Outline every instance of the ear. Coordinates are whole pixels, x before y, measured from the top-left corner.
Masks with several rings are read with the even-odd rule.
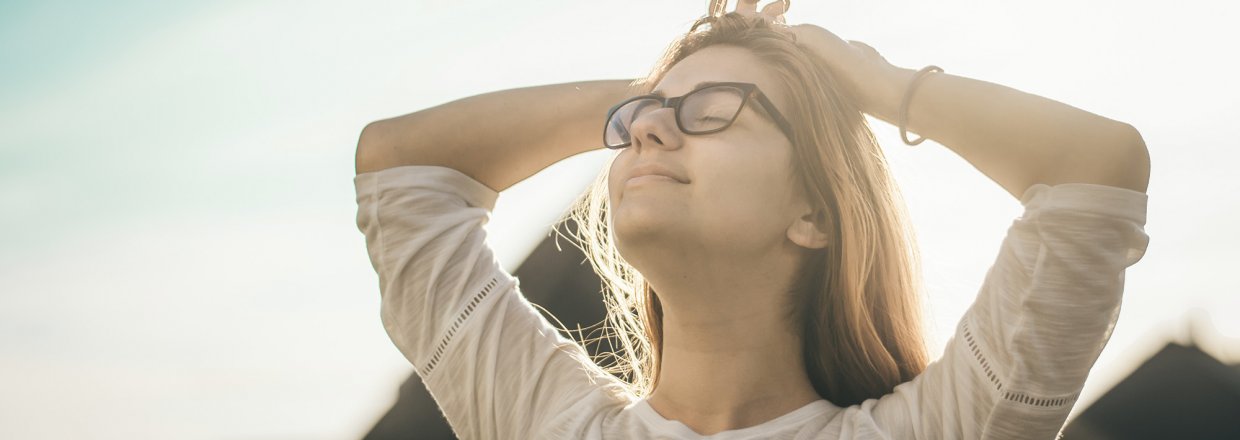
[[[787,237],[796,244],[803,247],[811,249],[820,249],[826,247],[830,244],[828,240],[829,236],[824,230],[826,227],[826,214],[824,210],[813,210],[803,215],[792,223],[787,230]]]

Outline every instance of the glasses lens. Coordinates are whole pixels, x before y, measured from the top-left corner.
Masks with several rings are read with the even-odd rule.
[[[607,122],[605,130],[605,146],[609,148],[620,148],[628,145],[631,141],[631,124],[639,117],[647,112],[661,107],[662,103],[656,99],[645,98],[627,102],[615,111]]]
[[[720,130],[728,126],[735,118],[739,112],[744,101],[744,91],[735,87],[727,86],[717,86],[701,89],[687,96],[682,103],[680,111],[680,122],[685,131],[691,134]]]

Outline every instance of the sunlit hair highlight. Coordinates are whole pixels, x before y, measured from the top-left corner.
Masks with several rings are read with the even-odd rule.
[[[821,212],[822,229],[831,235],[826,249],[806,250],[801,275],[794,288],[795,323],[802,331],[804,366],[818,395],[841,407],[889,394],[896,385],[910,380],[925,370],[928,360],[924,342],[920,302],[920,265],[915,236],[900,193],[891,175],[883,153],[857,104],[822,61],[796,42],[792,33],[772,27],[760,18],[714,13],[695,22],[690,32],[672,44],[649,75],[633,84],[638,93],[649,92],[671,67],[697,51],[713,45],[731,45],[752,51],[789,92],[785,112],[793,126],[791,169],[795,172],[801,195]],[[656,292],[618,252],[611,226],[608,187],[608,164],[565,216],[577,224],[569,233],[603,281],[607,316],[604,328],[615,351],[595,360],[606,371],[622,379],[634,396],[647,397],[658,385],[662,345],[663,311]]]

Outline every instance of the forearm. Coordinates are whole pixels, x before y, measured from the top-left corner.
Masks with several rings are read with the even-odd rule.
[[[910,102],[907,126],[909,131],[936,141],[954,151],[1017,198],[1032,184],[1091,183],[1122,187],[1144,192],[1148,183],[1149,157],[1139,133],[1130,125],[1102,117],[1065,104],[996,84],[943,73],[932,73],[918,85]],[[900,102],[915,70],[894,69],[881,90],[875,93],[873,115],[893,124],[898,124]]]
[[[606,110],[630,94],[630,80],[602,80],[548,85],[505,90],[473,96],[405,115],[371,123],[362,132],[357,149],[356,170],[358,174],[404,165],[433,165],[450,167],[468,175],[497,191],[501,191],[551,165],[570,156],[602,147],[601,136]]]

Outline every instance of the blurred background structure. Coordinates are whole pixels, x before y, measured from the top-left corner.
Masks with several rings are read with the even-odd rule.
[[[1086,409],[1065,428],[1063,440],[1102,439],[1240,439],[1240,364],[1226,365],[1194,346],[1170,343],[1130,375]]]
[[[359,132],[367,123],[492,90],[577,80],[638,77],[706,9],[704,0],[603,2],[547,1],[516,3],[497,0],[312,2],[298,1],[109,2],[12,0],[0,3],[0,414],[0,438],[331,439],[364,437],[391,408],[413,368],[391,344],[379,321],[377,281],[355,223],[353,156]],[[1035,2],[870,0],[797,3],[788,18],[791,23],[812,22],[848,39],[867,42],[898,66],[940,65],[951,73],[1000,83],[1134,125],[1143,133],[1152,157],[1147,255],[1126,273],[1125,303],[1114,332],[1086,384],[1076,411],[1086,410],[1172,341],[1187,345],[1186,316],[1199,324],[1196,346],[1228,366],[1240,361],[1240,280],[1230,275],[1239,266],[1240,146],[1227,129],[1240,119],[1240,59],[1229,55],[1240,38],[1240,3],[1200,0],[1169,3],[1053,0]],[[891,125],[872,123],[909,205],[925,264],[929,345],[937,354],[976,292],[1021,204],[953,153],[932,142],[906,148]],[[599,172],[610,152],[599,150],[570,158],[503,192],[486,229],[503,267],[515,269],[531,255],[571,200]]]

